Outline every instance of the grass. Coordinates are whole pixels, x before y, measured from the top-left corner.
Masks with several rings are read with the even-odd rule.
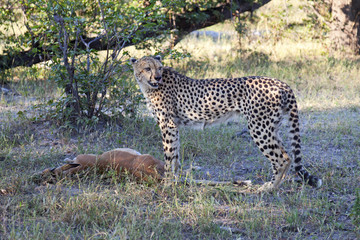
[[[244,38],[240,50],[236,36],[216,42],[210,39],[187,37],[177,47],[191,53],[192,57],[179,60],[165,60],[166,64],[189,76],[198,78],[229,77],[249,75],[264,75],[278,78],[288,83],[296,93],[300,110],[302,149],[304,165],[310,172],[323,178],[324,185],[320,190],[285,182],[277,192],[266,194],[256,194],[244,188],[232,186],[205,186],[177,184],[169,185],[136,183],[128,179],[120,179],[111,174],[100,176],[89,174],[84,176],[61,179],[56,184],[38,185],[31,180],[33,174],[46,168],[60,165],[63,159],[83,153],[98,153],[118,147],[129,147],[162,159],[161,135],[154,120],[147,113],[135,119],[126,119],[120,124],[108,122],[93,129],[86,129],[80,133],[60,128],[41,118],[43,109],[33,108],[34,104],[45,101],[49,96],[58,96],[58,90],[50,83],[38,79],[47,74],[35,76],[29,72],[15,72],[10,86],[18,95],[0,95],[0,239],[241,239],[360,239],[359,224],[359,204],[360,160],[360,85],[359,76],[360,62],[355,59],[339,59],[323,53],[327,46],[308,37],[296,42],[289,31],[275,43],[271,38],[258,39]],[[200,131],[181,129],[181,154],[184,168],[194,165],[202,168],[193,172],[191,177],[198,179],[225,180],[233,179],[252,180],[254,184],[261,184],[270,179],[270,166],[247,134],[238,135],[246,126],[244,119],[240,119],[238,124],[229,124]],[[250,28],[259,30],[264,22],[271,26],[270,8],[260,9],[257,22],[249,23]],[[296,9],[286,5],[284,1],[273,1],[280,4],[278,10],[288,9],[288,23],[293,23]],[[213,30],[230,32],[234,29],[231,23],[214,26]],[[129,48],[131,55],[139,57],[148,53]],[[282,31],[280,27],[272,31]]]

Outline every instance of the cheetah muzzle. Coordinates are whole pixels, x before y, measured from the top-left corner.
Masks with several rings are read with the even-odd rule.
[[[204,128],[216,124],[225,122],[240,115],[244,115],[247,121],[249,130],[253,140],[265,157],[269,159],[272,165],[273,175],[270,182],[264,184],[260,190],[271,190],[279,187],[290,169],[294,170],[305,182],[314,187],[320,187],[322,183],[321,179],[311,175],[302,167],[300,154],[301,150],[300,142],[298,109],[294,93],[287,84],[277,79],[256,76],[240,77],[242,78],[193,79],[183,75],[168,67],[163,67],[160,56],[154,57],[144,57],[138,60],[133,58],[129,61],[133,67],[135,77],[144,96],[148,103],[148,107],[153,111],[162,134],[162,138],[165,163],[165,170],[168,174],[175,173],[179,166],[179,127],[187,126]],[[279,127],[284,116],[288,117],[291,146],[291,157],[285,149],[278,134]]]
[[[150,64],[145,65],[147,66],[143,66],[139,76],[140,77],[136,79],[138,80],[140,86],[144,85],[145,88],[147,84],[151,89],[158,89],[159,87],[159,85],[163,84],[161,72],[162,72],[162,66],[160,67],[155,67]],[[130,60],[132,64],[137,62],[136,59],[133,58]],[[143,77],[143,78],[141,77],[142,75]],[[161,57],[159,60],[160,61]]]

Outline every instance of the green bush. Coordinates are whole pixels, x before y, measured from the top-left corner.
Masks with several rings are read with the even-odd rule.
[[[160,4],[156,4],[156,1],[143,2],[122,0],[123,1],[85,0],[80,1],[62,0],[57,1],[47,0],[28,0],[18,3],[10,1],[5,7],[0,7],[0,19],[4,19],[3,27],[10,27],[20,21],[25,21],[26,32],[22,34],[17,33],[4,35],[4,31],[0,31],[0,38],[8,38],[5,48],[5,52],[9,53],[21,51],[29,47],[35,56],[41,48],[52,49],[45,58],[50,61],[51,71],[49,78],[50,82],[55,82],[57,87],[61,89],[62,94],[60,98],[51,100],[46,104],[51,107],[50,116],[60,124],[68,123],[75,124],[89,124],[111,116],[125,116],[129,114],[135,114],[140,98],[135,83],[131,80],[127,63],[129,57],[125,47],[131,45],[143,47],[150,47],[166,38],[168,31],[166,27],[166,6],[172,5],[171,1],[164,1]],[[7,18],[7,16],[19,11],[23,13],[24,19],[20,16]],[[149,43],[152,38],[151,44],[141,44]]]

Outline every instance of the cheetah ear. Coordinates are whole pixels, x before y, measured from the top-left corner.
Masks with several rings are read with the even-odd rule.
[[[160,55],[158,55],[153,58],[161,62],[162,59]]]
[[[132,65],[137,62],[137,59],[133,58],[130,58],[130,64],[132,64]]]

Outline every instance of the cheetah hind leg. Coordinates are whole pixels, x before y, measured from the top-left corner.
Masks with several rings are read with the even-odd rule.
[[[274,174],[271,181],[269,182],[264,183],[258,190],[258,192],[269,192],[273,190],[274,190],[280,186],[286,177],[291,167],[291,162],[289,161],[288,160],[286,165],[285,163],[285,166],[280,168],[276,168],[273,164],[273,174]]]
[[[292,161],[291,159],[285,150],[282,144],[276,131],[269,131],[266,129],[262,130],[268,134],[261,136],[261,132],[254,128],[250,127],[250,133],[254,141],[257,145],[264,156],[270,160],[272,166],[273,172],[273,176],[270,182],[265,183],[264,185],[259,188],[259,191],[270,191],[279,187],[283,181],[291,167]],[[273,129],[277,130],[277,126],[273,125]]]

